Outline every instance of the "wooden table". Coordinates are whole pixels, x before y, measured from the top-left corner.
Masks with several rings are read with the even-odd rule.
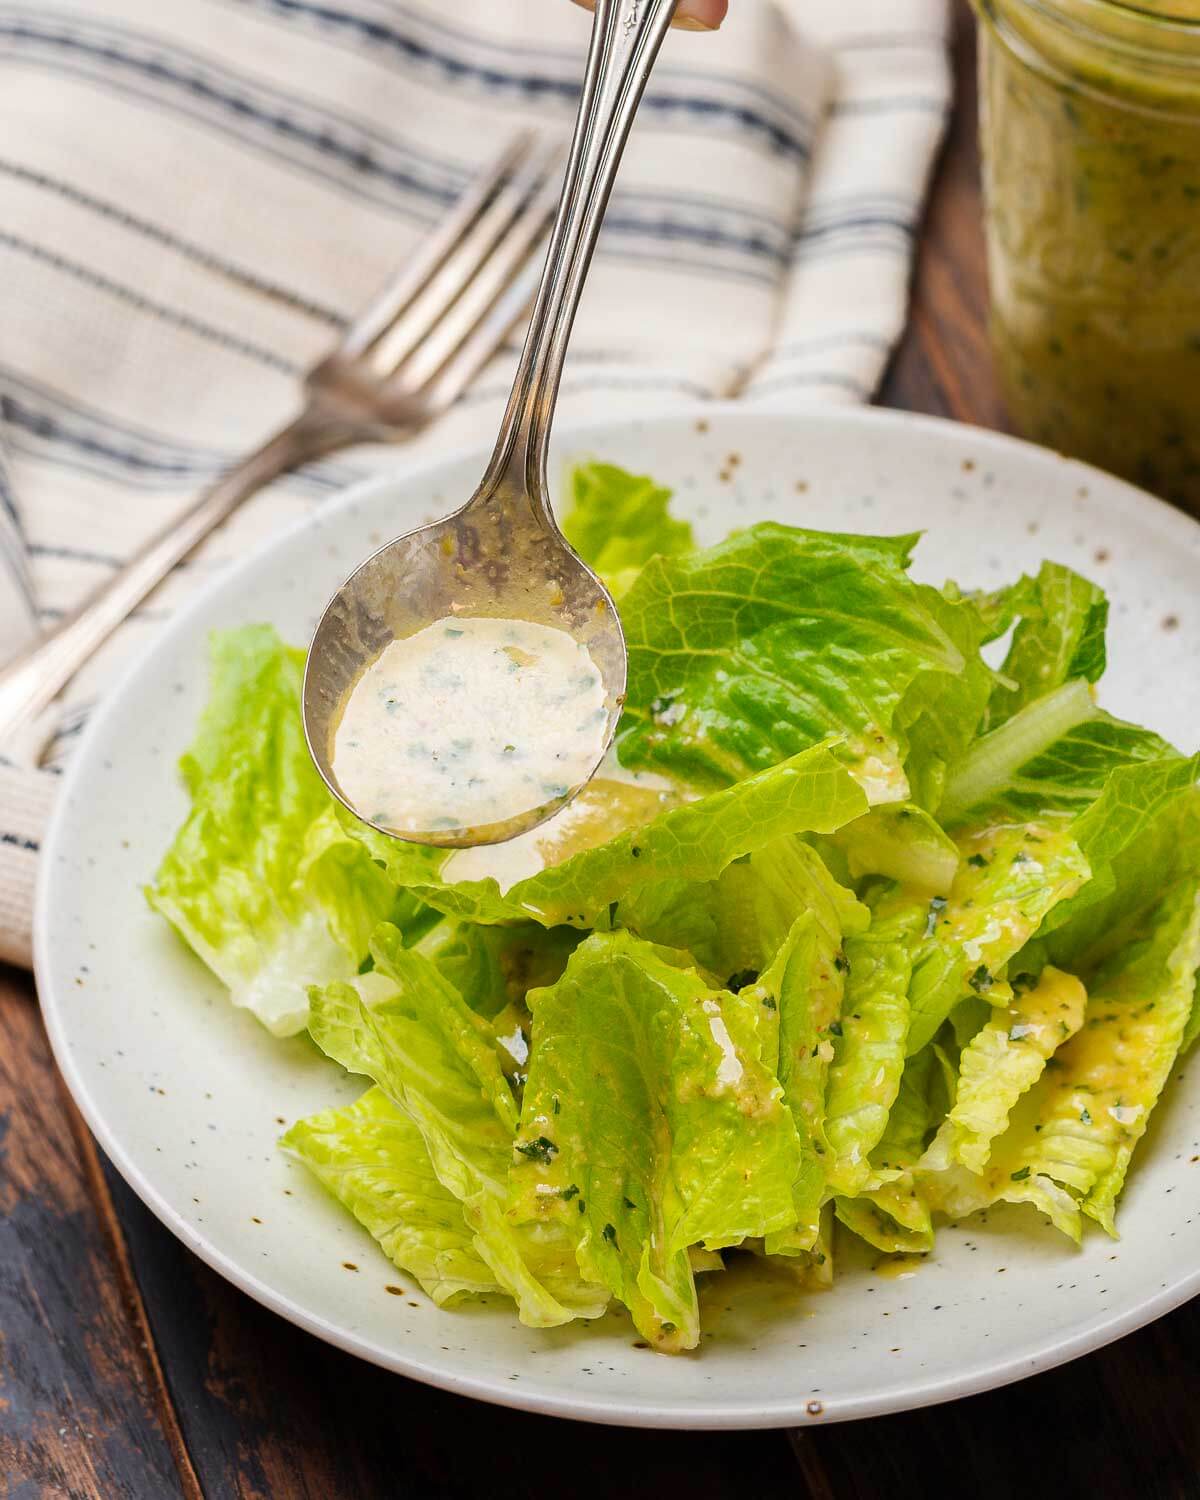
[[[608,1499],[665,1494],[838,1499],[954,1495],[1006,1500],[1016,1495],[1154,1500],[1200,1496],[1200,1442],[1195,1375],[1200,1344],[1200,1300],[1102,1352],[1006,1389],[924,1412],[795,1433],[687,1435],[596,1428],[515,1413],[449,1396],[367,1366],[320,1343],[256,1305],[201,1264],[155,1220],[105,1162],[58,1082],[27,975],[0,970],[0,1495],[16,1497],[250,1497],[372,1500],[376,1497],[520,1497],[551,1492]],[[885,404],[1003,427],[987,352],[970,22],[963,11],[956,39],[959,100],[922,237],[911,326],[884,385]]]

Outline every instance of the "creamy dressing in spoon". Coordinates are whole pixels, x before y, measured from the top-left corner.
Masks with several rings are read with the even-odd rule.
[[[351,689],[334,739],[333,772],[345,796],[369,821],[401,833],[440,832],[498,824],[562,798],[588,778],[604,750],[608,720],[602,676],[586,647],[562,629],[521,620],[448,616],[388,646]]]

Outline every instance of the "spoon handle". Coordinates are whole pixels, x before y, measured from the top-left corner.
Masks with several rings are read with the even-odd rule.
[[[550,428],[571,328],[617,169],[641,97],[678,0],[597,0],[582,94],[559,204],[523,350],[497,443],[480,491],[483,496],[502,488],[527,495],[540,521],[557,530],[549,504],[546,465]]]

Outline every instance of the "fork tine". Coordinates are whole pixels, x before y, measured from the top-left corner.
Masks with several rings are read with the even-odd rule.
[[[456,300],[401,364],[396,373],[407,387],[414,390],[424,387],[485,318],[492,306],[531,258],[543,239],[559,196],[559,187],[556,179],[550,179],[533,195],[494,250]]]
[[[383,286],[342,337],[338,352],[345,357],[359,357],[383,334],[421,292],[496,195],[498,189],[510,178],[530,152],[537,138],[534,131],[524,129],[510,139],[490,165],[469,183],[449,213],[421,243],[412,259]]]
[[[563,152],[560,142],[544,140],[515,171],[421,289],[368,351],[367,358],[376,377],[386,379],[411,357],[424,354],[424,345],[443,321],[456,321],[460,330],[449,345],[440,339],[439,364],[505,283],[541,233],[557,199],[557,184],[550,177]],[[465,297],[475,309],[468,317],[455,320],[458,305]],[[423,360],[425,370],[437,368]]]
[[[432,418],[452,405],[471,383],[490,358],[500,349],[513,331],[528,315],[541,273],[539,257],[530,257],[514,279],[491,304],[421,391],[422,404]]]

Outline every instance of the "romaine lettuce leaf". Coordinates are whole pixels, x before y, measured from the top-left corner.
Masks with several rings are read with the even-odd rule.
[[[571,476],[572,505],[561,521],[563,532],[580,556],[598,572],[615,599],[626,593],[644,565],[655,555],[672,556],[693,550],[694,540],[690,523],[671,517],[669,507],[671,492],[644,476],[633,475],[613,465],[594,462],[575,466]]]
[[[1069,834],[1088,863],[1092,877],[1078,892],[1049,909],[1036,942],[1022,956],[1022,966],[1035,974],[1045,961],[1073,970],[1106,934],[1120,933],[1121,920],[1152,904],[1170,883],[1200,871],[1200,755],[1185,759],[1157,735],[1107,716],[1094,706],[1087,683],[1076,679],[1021,709],[1004,725],[976,742],[950,778],[938,817],[954,826],[969,815],[971,822],[1073,815]]]
[[[838,758],[838,747],[819,745],[705,798],[669,809],[650,822],[516,883],[503,894],[494,878],[445,884],[438,879],[439,866],[417,857],[434,852],[383,837],[362,825],[352,830],[395,880],[427,904],[461,919],[487,923],[534,920],[546,926],[606,926],[610,907],[647,883],[667,879],[701,881],[715,878],[728,864],[784,836],[801,831],[832,832],[867,810],[866,797]]]
[[[303,652],[286,647],[270,627],[257,626],[216,634],[211,643],[211,694],[194,743],[180,764],[192,806],[146,893],[151,906],[165,916],[229,989],[234,1004],[248,1009],[277,1036],[302,1030],[308,1018],[307,985],[353,976],[366,956],[368,936],[378,922],[397,914],[415,920],[419,906],[409,898],[402,914],[396,909],[396,889],[355,841],[341,837],[329,812],[333,802],[310,760],[298,711]]]
[[[608,1287],[629,1308],[639,1332],[657,1348],[670,1352],[694,1347],[700,1336],[690,1245],[718,1248],[786,1226],[793,1218],[792,1187],[799,1161],[799,1140],[778,1081],[759,1059],[755,1012],[761,1009],[716,988],[682,956],[619,931],[588,937],[574,953],[559,984],[528,996],[534,1019],[532,1048],[513,1168],[510,1221],[522,1226],[554,1227],[574,1238],[583,1275]]]
[[[912,1015],[907,1050],[913,1054],[925,1046],[958,1003],[973,993],[993,1004],[1007,1003],[1012,995],[1005,978],[1007,967],[1058,904],[1073,896],[1088,878],[1091,868],[1071,834],[1071,826],[1060,817],[1056,822],[993,824],[959,832],[957,840],[962,858],[948,901],[931,901],[925,937],[914,963],[909,997]]]
[[[931,1212],[915,1170],[932,1130],[945,1115],[951,1100],[954,1070],[943,1050],[935,1042],[907,1060],[883,1136],[871,1155],[874,1182],[856,1197],[839,1196],[835,1202],[838,1221],[883,1253],[928,1253],[933,1247],[934,1236]]]
[[[621,605],[629,651],[629,691],[619,742],[623,764],[656,767],[700,788],[729,783],[786,758],[834,733],[845,737],[856,772],[874,801],[899,800],[908,795],[910,746],[922,786],[940,783],[941,765],[960,758],[982,713],[994,679],[978,655],[979,616],[970,604],[913,582],[905,571],[915,539],[835,535],[764,523],[707,550],[648,563]]]
[[[654,943],[688,950],[699,963],[735,989],[751,982],[777,955],[799,913],[812,909],[832,944],[832,953],[839,950],[843,933],[864,929],[869,919],[865,908],[831,876],[816,851],[794,835],[774,840],[727,865],[715,881],[661,880],[638,888],[618,904],[615,921]]]
[[[903,1073],[910,1022],[909,986],[913,976],[913,959],[928,924],[929,902],[901,886],[889,885],[873,895],[871,924],[867,931],[846,941],[843,962],[848,970],[841,1020],[835,1024],[826,1103],[825,1135],[831,1152],[826,1176],[834,1193],[851,1196],[863,1190],[876,1176],[868,1158],[884,1133]]]
[[[369,1076],[418,1127],[438,1181],[461,1203],[477,1255],[488,1265],[500,1286],[516,1299],[521,1321],[540,1328],[602,1313],[609,1297],[603,1290],[580,1279],[571,1247],[562,1236],[522,1234],[504,1213],[519,1109],[502,1069],[490,1029],[427,958],[403,947],[400,932],[384,925],[371,941],[376,970],[395,984],[396,994],[367,1008],[351,985],[335,984],[312,991],[310,1031],[318,1046],[346,1068]]]
[[[1107,715],[1095,705],[1088,682],[1077,678],[1027,705],[996,729],[976,740],[950,773],[937,813],[940,823],[951,829],[964,822],[990,818],[1029,819],[1055,812],[1079,814],[1092,805],[1116,770],[1177,755],[1170,745],[1155,734]]]
[[[958,1168],[930,1176],[925,1190],[949,1213],[960,1215],[998,1200],[1034,1203],[1061,1230],[1078,1242],[1082,1231],[1081,1213],[1094,1219],[1114,1234],[1114,1208],[1131,1158],[1176,1059],[1192,1007],[1200,950],[1200,887],[1192,879],[1176,885],[1142,921],[1140,934],[1093,977],[1082,1029],[1057,1051],[1050,1065],[1015,1108],[1008,1130],[995,1142],[988,1166],[982,1177]]]
[[[960,859],[958,847],[929,813],[909,803],[879,805],[830,836],[828,842],[843,852],[849,876],[856,881],[872,876],[884,876],[930,897],[947,895],[952,886]]]
[[[830,1149],[825,1133],[826,1088],[845,991],[845,965],[842,956],[846,931],[862,931],[868,918],[865,908],[856,908],[852,927],[845,927],[838,903],[814,901],[799,915],[771,964],[746,994],[766,1009],[764,1062],[776,1071],[802,1143],[799,1169],[792,1188],[795,1222],[765,1235],[765,1253],[792,1256],[815,1251],[820,1234],[822,1206],[825,1200]]]
[[[1080,980],[1048,965],[1037,982],[1016,992],[1009,1006],[998,1009],[961,1052],[954,1105],[920,1164],[925,1171],[938,1171],[957,1163],[979,1174],[985,1169],[994,1139],[1005,1131],[1011,1109],[1041,1075],[1049,1059],[1082,1025],[1087,994]]]
[[[1179,880],[1200,876],[1200,792],[1195,785],[1200,774],[1200,757],[1170,757],[1114,770],[1097,800],[1072,824],[1072,834],[1092,868],[1093,878],[1079,893],[1048,914],[1030,958],[1048,957],[1051,962],[1069,967],[1096,960],[1123,940],[1125,927]]]
[[[1020,617],[988,706],[987,729],[995,728],[1031,702],[1072,680],[1098,681],[1106,665],[1105,634],[1109,604],[1100,587],[1062,565],[1045,560],[1035,578],[1023,578],[1011,592],[1010,606]]]
[[[477,1014],[491,1020],[511,1006],[520,1005],[528,989],[556,982],[581,934],[574,928],[544,928],[532,922],[506,926],[484,926],[442,916],[416,943],[405,943],[433,964]]]
[[[841,1012],[844,981],[843,943],[846,936],[866,930],[869,911],[832,877],[815,850],[795,836],[774,841],[728,867],[715,882],[654,882],[617,906],[616,921],[652,942],[685,949],[743,999],[760,1008],[758,1028],[763,1063],[777,1072],[804,1146],[803,1157],[794,1190],[797,1223],[767,1236],[768,1253],[797,1254],[813,1250],[825,1185],[823,1128],[825,1081],[832,1052],[833,1027]]]
[[[477,1253],[460,1201],[440,1183],[434,1171],[419,1128],[381,1089],[375,1086],[352,1105],[324,1111],[296,1122],[281,1139],[280,1146],[308,1166],[321,1183],[360,1221],[395,1265],[413,1276],[440,1307],[467,1295],[500,1291],[496,1277]]]

